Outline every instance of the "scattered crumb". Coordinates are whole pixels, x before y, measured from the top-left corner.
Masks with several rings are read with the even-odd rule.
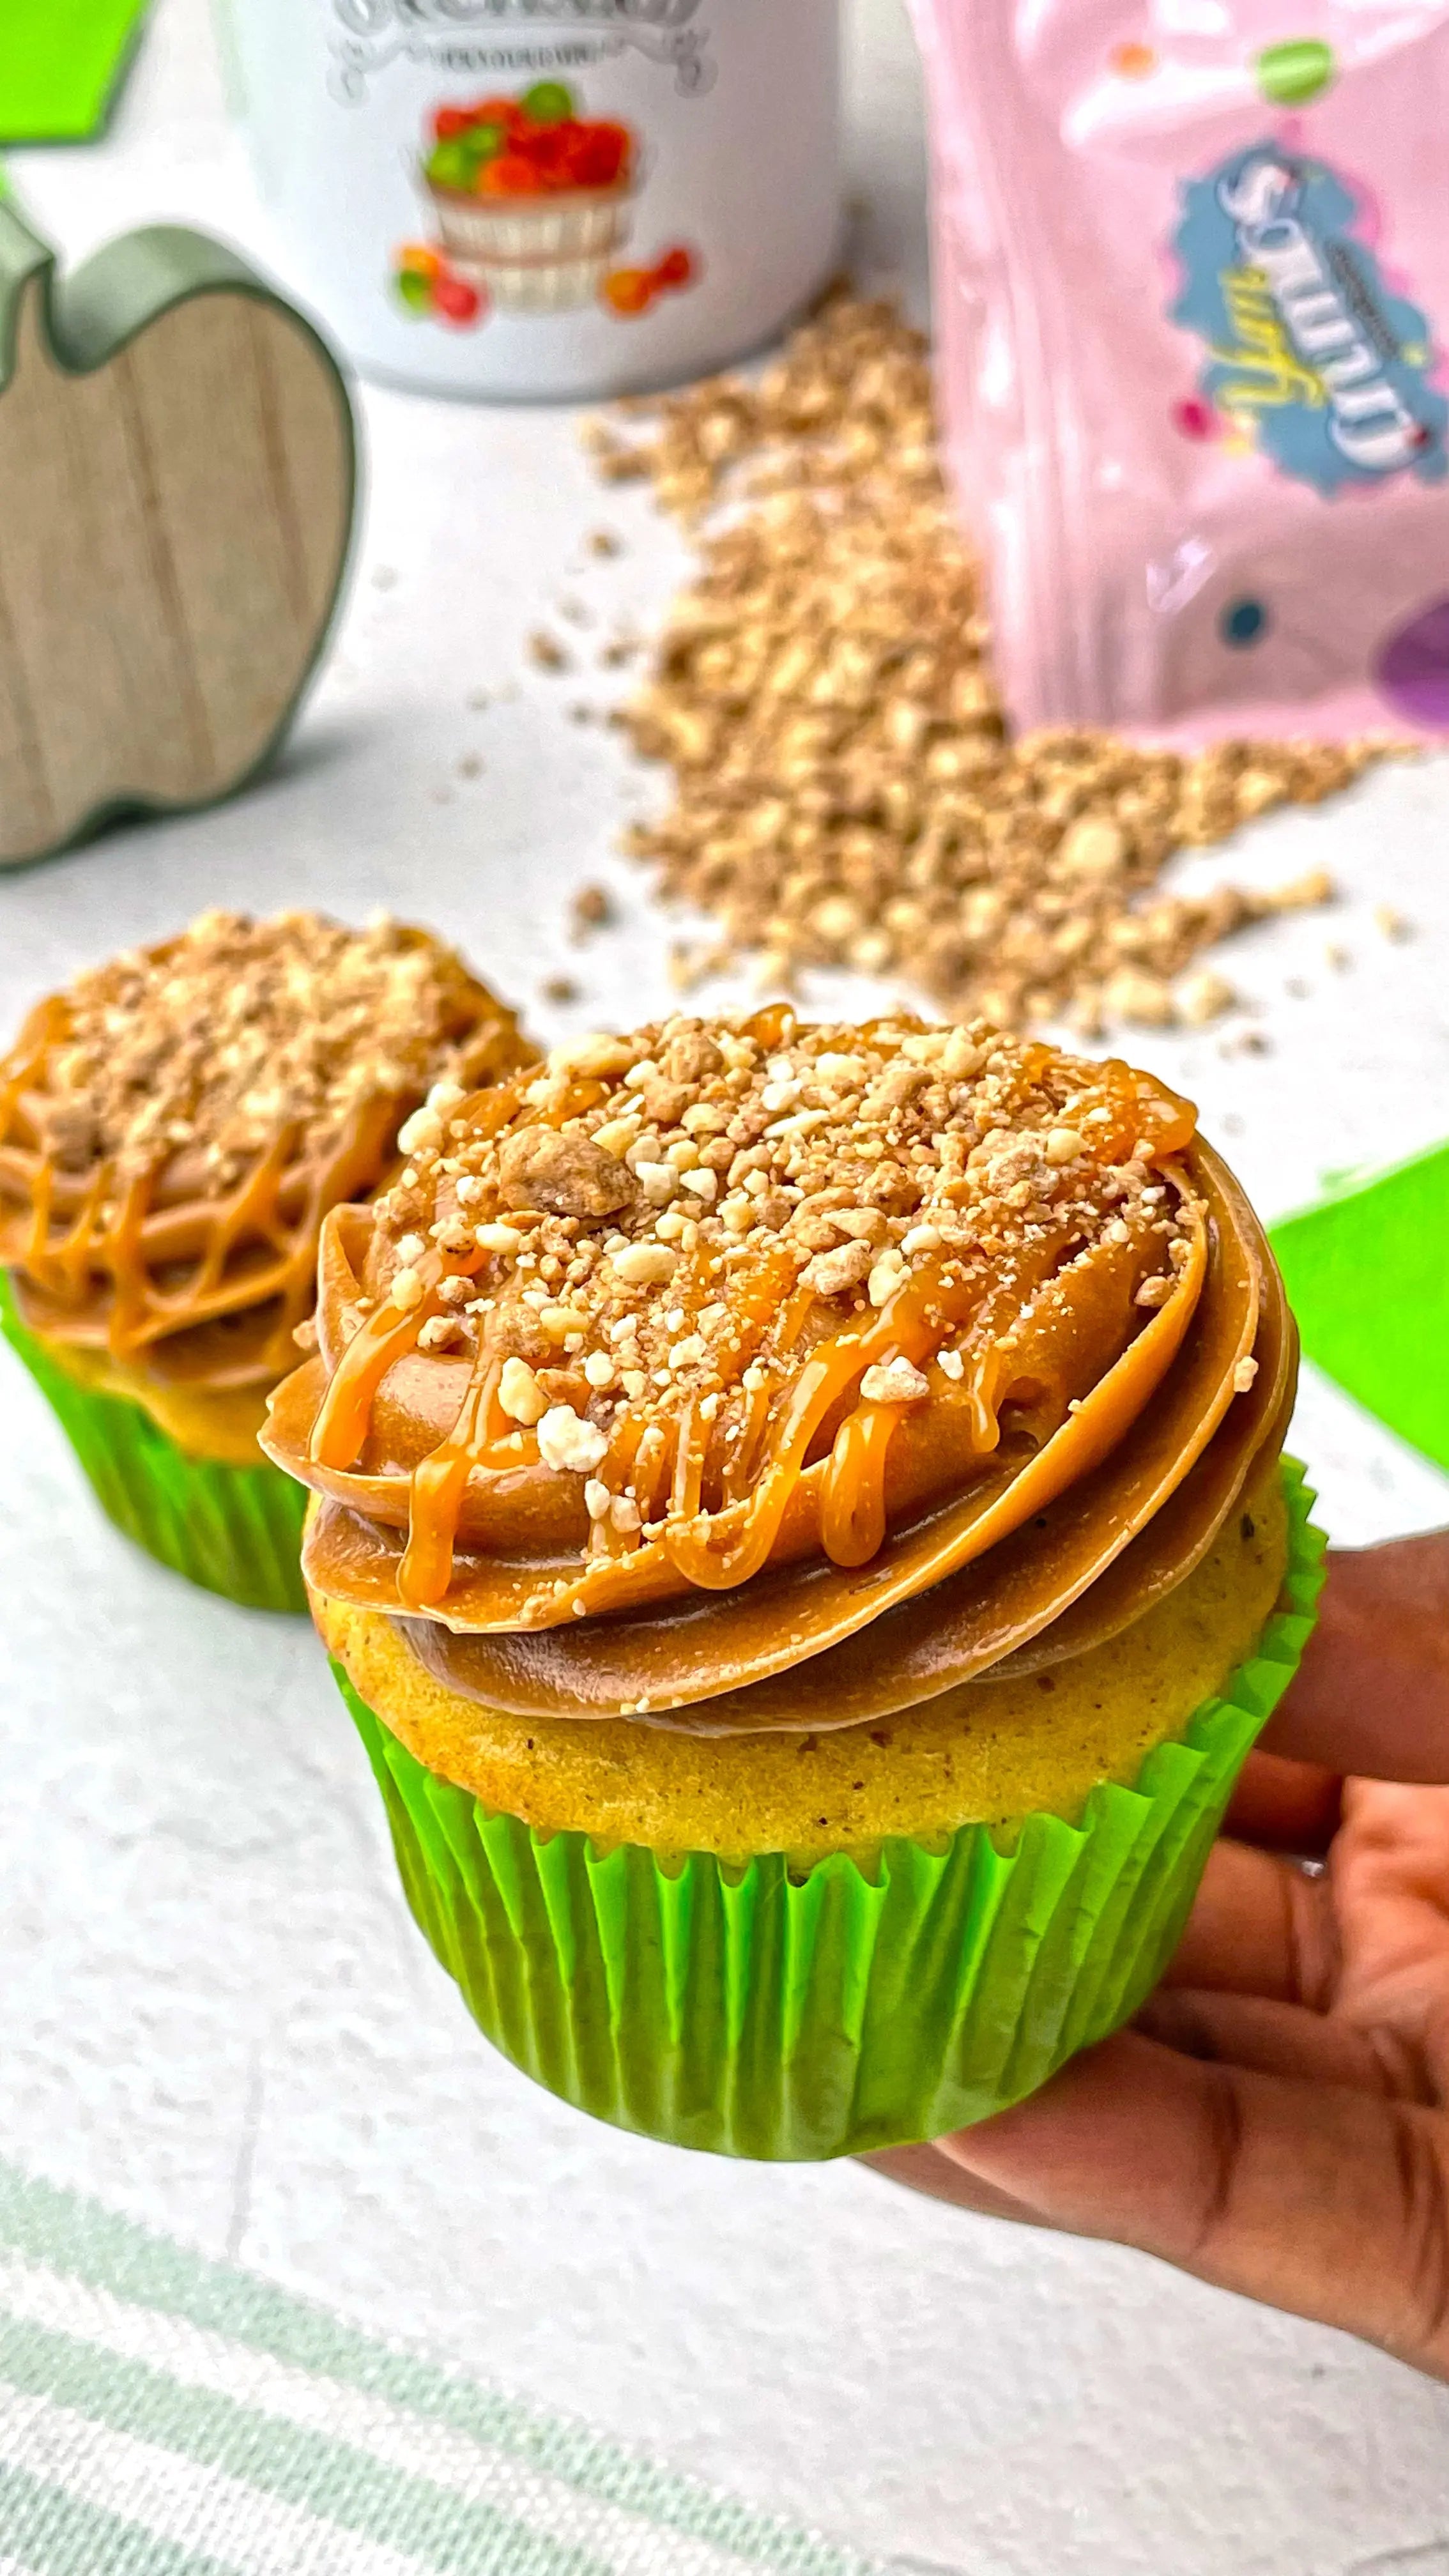
[[[379,590],[388,590],[397,585],[398,575],[394,568],[384,565],[380,565],[374,568],[371,576],[372,586]]]
[[[617,917],[617,910],[613,899],[605,887],[597,883],[589,883],[578,889],[573,896],[570,909],[572,934],[576,939],[583,938],[596,929],[610,926]]]
[[[569,597],[560,601],[557,608],[558,615],[570,624],[580,627],[586,627],[592,623],[591,613],[585,604],[576,598]]]
[[[549,1003],[562,1006],[577,1001],[581,996],[581,988],[575,980],[563,974],[547,977],[539,988],[540,998]]]
[[[569,705],[568,714],[571,721],[581,725],[595,721],[595,711],[588,703],[580,701]]]
[[[675,940],[670,945],[667,958],[667,971],[671,988],[681,993],[690,992],[712,972],[714,950]]]
[[[529,655],[536,667],[551,673],[560,673],[571,668],[570,657],[563,645],[545,630],[539,629],[530,634],[527,645]]]
[[[618,557],[623,551],[622,541],[615,531],[601,526],[591,531],[586,541],[590,553],[596,557],[605,558]]]
[[[754,951],[763,983],[788,988],[801,969],[844,965],[879,976],[910,974],[943,1010],[1015,1027],[1056,1018],[1095,1038],[1115,1021],[1165,1027],[1207,1010],[1209,987],[1177,980],[1201,953],[1248,922],[1333,899],[1321,869],[1271,893],[1225,885],[1199,897],[1164,892],[1160,878],[1176,850],[1214,845],[1274,805],[1319,803],[1396,745],[1226,741],[1192,758],[1081,729],[1010,739],[994,683],[980,566],[962,539],[942,481],[926,342],[890,304],[836,290],[755,381],[721,376],[587,424],[584,439],[604,480],[647,479],[664,507],[701,531],[701,563],[658,640],[647,685],[620,718],[637,751],[673,772],[674,803],[661,821],[633,825],[623,846],[652,867],[659,892],[714,914],[735,957]]]
[[[1330,942],[1325,944],[1324,953],[1325,963],[1335,971],[1346,971],[1352,963],[1350,951],[1340,943]]]
[[[1238,996],[1231,984],[1211,969],[1204,968],[1189,976],[1178,989],[1176,997],[1178,1015],[1189,1025],[1202,1025],[1218,1017],[1235,1005]]]
[[[1400,943],[1411,940],[1415,935],[1413,926],[1404,915],[1388,904],[1376,907],[1373,916],[1376,926],[1387,939]]]
[[[458,775],[467,779],[475,779],[484,774],[485,765],[481,757],[474,753],[469,753],[460,758],[457,764]]]
[[[480,712],[486,710],[492,701],[488,692],[480,688],[470,692],[467,703],[471,710]]]

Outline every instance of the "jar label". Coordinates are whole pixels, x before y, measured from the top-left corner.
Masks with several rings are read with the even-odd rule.
[[[360,97],[370,77],[402,52],[414,59],[424,56],[451,70],[513,73],[540,69],[576,69],[629,46],[653,61],[673,67],[680,94],[696,93],[711,86],[717,69],[708,52],[708,33],[694,26],[702,0],[334,0],[339,27],[333,38],[333,85],[341,98]],[[539,40],[535,31],[555,23],[561,36]]]

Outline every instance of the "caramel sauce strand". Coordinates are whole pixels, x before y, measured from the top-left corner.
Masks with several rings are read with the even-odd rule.
[[[821,1535],[826,1554],[835,1565],[849,1567],[866,1564],[882,1545],[886,1532],[885,1479],[886,1451],[904,1410],[902,1406],[867,1404],[858,1406],[839,1427],[825,1475],[821,1507]]]
[[[674,1468],[669,1507],[669,1519],[684,1522],[692,1521],[700,1510],[705,1463],[710,1437],[710,1425],[700,1419],[697,1403],[687,1402],[679,1419]]]
[[[231,1309],[235,1290],[223,1284],[227,1267],[243,1240],[275,1238],[280,1185],[290,1158],[291,1130],[279,1135],[229,1196],[219,1204],[202,1233],[201,1254],[184,1286],[173,1293],[158,1288],[148,1268],[145,1211],[138,1225],[119,1221],[107,1249],[115,1285],[110,1341],[114,1356],[126,1357],[149,1343]],[[272,1263],[248,1272],[246,1303],[260,1303],[285,1290],[298,1266],[298,1243],[293,1239]],[[309,1270],[312,1237],[303,1239],[302,1256]],[[144,1178],[152,1186],[158,1176],[154,1167]]]
[[[52,1264],[63,1280],[67,1274],[64,1259],[50,1249],[54,1169],[46,1162],[36,1173],[32,1186],[32,1206],[30,1239],[23,1256],[26,1268],[43,1283]],[[102,1176],[98,1173],[93,1189],[100,1187]]]
[[[822,1542],[832,1562],[846,1567],[868,1562],[883,1542],[886,1529],[885,1472],[890,1440],[906,1409],[903,1405],[868,1403],[857,1406],[840,1426],[826,1470],[821,1503]],[[950,1321],[958,1321],[978,1294],[973,1283],[963,1277],[950,1293],[942,1282],[940,1299],[934,1301],[929,1283],[914,1283],[914,1294],[898,1294],[899,1316],[892,1309],[890,1319],[897,1337],[881,1355],[920,1363],[935,1355]]]
[[[726,1507],[737,1503],[748,1491],[754,1479],[757,1456],[766,1430],[771,1399],[768,1382],[748,1392],[746,1410],[737,1432],[733,1451],[727,1463],[722,1483],[723,1499]]]
[[[772,1316],[779,1312],[774,1350],[782,1357],[794,1348],[816,1299],[815,1292],[798,1280],[791,1256],[783,1251],[765,1263],[739,1299],[736,1310],[739,1332],[730,1378],[737,1383],[758,1353]],[[722,1497],[727,1506],[740,1500],[755,1480],[760,1444],[769,1415],[771,1394],[768,1382],[746,1392],[746,1407],[722,1476]],[[782,1294],[786,1301],[782,1311],[779,1304]]]
[[[329,1383],[310,1435],[309,1456],[319,1466],[341,1470],[354,1466],[370,1431],[373,1400],[388,1369],[414,1348],[423,1323],[438,1310],[436,1291],[445,1269],[444,1255],[431,1249],[418,1265],[423,1293],[415,1306],[404,1311],[387,1299],[364,1320],[343,1351]],[[327,1218],[324,1257],[342,1251],[337,1231],[338,1210]],[[481,1264],[476,1253],[458,1265],[470,1276]]]
[[[641,1424],[641,1438],[636,1452],[634,1476],[635,1495],[644,1523],[652,1522],[656,1517],[656,1504],[670,1478],[674,1448],[672,1422],[657,1419]]]
[[[412,1472],[408,1538],[397,1576],[398,1597],[404,1608],[423,1611],[444,1599],[452,1579],[458,1522],[467,1483],[485,1434],[502,1372],[502,1360],[481,1347],[466,1396],[448,1436]]]
[[[703,1589],[725,1589],[748,1580],[765,1562],[777,1536],[816,1428],[865,1363],[859,1335],[840,1336],[814,1352],[787,1398],[767,1446],[765,1462],[752,1496],[739,1509],[742,1527],[739,1537],[722,1549],[712,1546],[710,1533],[665,1530],[662,1544],[676,1571]]]
[[[1000,1437],[998,1397],[1004,1371],[1009,1365],[1007,1340],[1033,1295],[1055,1274],[1072,1239],[1067,1229],[1059,1228],[1030,1254],[1011,1261],[1004,1276],[985,1298],[969,1335],[968,1393],[973,1447],[980,1456],[994,1452]]]
[[[305,1205],[291,1229],[289,1269],[280,1290],[284,1303],[268,1348],[268,1365],[280,1371],[292,1355],[294,1328],[310,1310],[315,1292],[316,1260],[314,1250],[323,1222],[333,1207],[349,1202],[358,1190],[371,1186],[386,1169],[395,1132],[400,1102],[388,1096],[362,1102],[339,1136],[335,1148],[309,1176]]]
[[[143,1345],[147,1337],[145,1326],[151,1307],[148,1279],[142,1249],[146,1216],[154,1183],[154,1173],[148,1168],[133,1175],[120,1189],[114,1216],[104,1246],[114,1285],[108,1341],[113,1357],[126,1358]]]
[[[767,1561],[821,1423],[853,1382],[873,1363],[894,1351],[916,1362],[938,1340],[944,1323],[955,1320],[976,1292],[958,1272],[950,1285],[940,1265],[932,1262],[906,1281],[889,1299],[870,1328],[842,1333],[821,1345],[808,1359],[769,1433],[763,1470],[742,1512],[743,1526],[738,1536],[722,1550],[690,1532],[665,1532],[663,1542],[674,1569],[701,1588],[724,1589],[747,1580]]]

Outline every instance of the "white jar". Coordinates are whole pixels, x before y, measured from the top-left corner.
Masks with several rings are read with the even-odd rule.
[[[838,0],[223,0],[225,36],[255,163],[290,277],[363,371],[414,386],[486,399],[600,397],[708,372],[768,340],[825,279],[836,251],[839,210]]]

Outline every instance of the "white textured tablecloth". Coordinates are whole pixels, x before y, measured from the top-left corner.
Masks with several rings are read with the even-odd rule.
[[[48,1411],[17,1367],[0,1368],[6,1686],[0,1716],[0,2155],[385,2328],[422,2339],[480,2378],[596,2425],[851,2546],[994,2576],[1347,2576],[1351,2569],[1449,2569],[1449,2396],[1344,2341],[1184,2283],[1132,2255],[1027,2236],[907,2199],[859,2169],[736,2169],[597,2129],[535,2090],[487,2051],[405,1917],[372,1784],[309,1635],[195,1595],[128,1551],[94,1513]],[[619,688],[592,650],[617,621],[655,616],[685,558],[640,494],[596,491],[566,414],[485,413],[369,391],[367,523],[359,571],[333,656],[279,772],[230,808],[132,831],[0,883],[0,1018],[115,946],[166,931],[204,903],[391,908],[444,925],[549,1034],[664,1006],[667,924],[610,846],[617,821],[659,792],[606,730],[568,717]],[[1382,774],[1337,807],[1283,817],[1183,868],[1183,880],[1329,865],[1348,891],[1339,914],[1281,920],[1238,943],[1232,971],[1261,1004],[1270,1054],[1224,1056],[1212,1031],[1152,1040],[1143,1052],[1192,1095],[1270,1216],[1312,1197],[1324,1172],[1408,1152],[1449,1127],[1449,769],[1439,762]],[[263,241],[223,114],[199,0],[164,0],[114,135],[94,151],[15,156],[21,197],[70,253],[158,213]],[[854,158],[869,265],[923,299],[923,167],[915,70],[894,0],[859,0],[853,73]],[[1449,1483],[1323,1386],[1309,1386],[1296,1432],[1335,1537],[1356,1541],[1449,1516]],[[569,596],[592,614],[574,674],[552,679],[528,665],[522,641]],[[605,877],[620,895],[621,925],[575,952],[562,926],[568,888]],[[600,522],[624,533],[624,556],[597,562],[581,541]],[[1415,924],[1411,942],[1389,942],[1371,917],[1386,902]],[[538,1000],[558,972],[584,987],[566,1013]],[[1324,962],[1329,935],[1352,951],[1346,972]]]

